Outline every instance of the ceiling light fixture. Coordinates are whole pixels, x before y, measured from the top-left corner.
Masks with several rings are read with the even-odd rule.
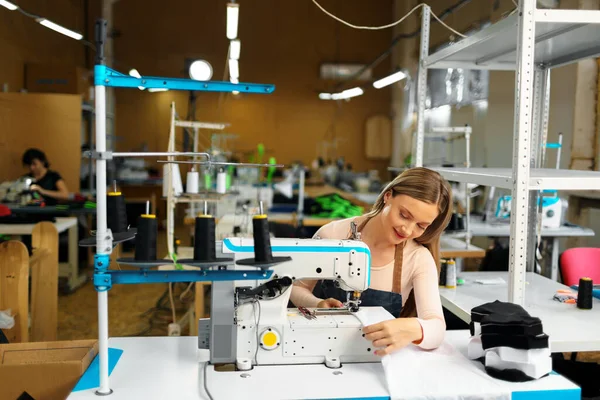
[[[18,6],[8,1],[2,0],[0,0],[0,6],[2,6],[12,11],[17,10],[18,8]]]
[[[406,73],[402,71],[398,71],[394,73],[376,81],[373,84],[374,87],[378,89],[382,88],[391,84],[399,81],[407,77]]]
[[[195,80],[202,81],[207,81],[212,78],[213,70],[211,64],[204,60],[197,60],[192,62],[189,68],[189,72],[190,78]]]
[[[230,58],[232,59],[239,60],[241,51],[241,43],[239,39],[235,39],[230,41]]]
[[[55,23],[45,18],[39,18],[35,20],[42,25],[46,27],[64,35],[72,38],[76,40],[81,40],[83,37],[83,35],[79,33],[73,31]]]
[[[239,9],[239,5],[235,3],[227,3],[227,13],[226,34],[227,38],[231,40],[236,39],[238,34]]]
[[[239,64],[238,60],[233,59],[229,59],[229,76],[234,79],[239,79]]]

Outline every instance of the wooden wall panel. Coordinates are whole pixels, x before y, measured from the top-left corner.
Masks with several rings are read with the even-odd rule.
[[[21,158],[24,151],[30,147],[37,147],[45,152],[51,164],[50,168],[59,172],[63,177],[70,191],[74,192],[79,190],[79,182],[81,151],[81,141],[80,137],[81,127],[81,97],[77,95],[0,93],[0,182],[17,178],[28,171],[21,165]]]
[[[381,90],[369,89],[363,96],[338,104],[317,99],[319,91],[331,90],[333,84],[319,79],[319,65],[324,62],[368,63],[389,46],[392,35],[391,30],[370,31],[353,29],[343,26],[321,12],[312,2],[303,0],[240,2],[239,36],[241,40],[240,79],[247,82],[273,83],[277,86],[274,94],[240,96],[199,93],[195,118],[202,120],[231,122],[228,132],[240,135],[235,148],[240,151],[253,149],[261,141],[280,162],[288,163],[297,159],[308,163],[319,155],[317,148],[326,138],[340,137],[339,152],[357,169],[377,168],[384,172],[388,162],[366,160],[364,153],[364,130],[366,118],[376,114],[389,114],[390,88]],[[214,79],[223,79],[228,43],[225,35],[226,21],[226,2],[194,2],[175,0],[167,7],[156,1],[126,0],[115,4],[115,27],[120,34],[115,40],[116,68],[125,71],[134,67],[146,75],[184,76],[184,59],[189,58],[206,58],[214,67]],[[117,103],[116,133],[120,138],[116,149],[130,149],[146,143],[150,150],[166,150],[169,127],[169,103],[175,100],[179,114],[187,115],[187,92],[148,93],[137,90],[118,89],[116,93]],[[391,22],[392,1],[324,0],[320,3],[335,14],[349,21],[363,25],[381,25]],[[375,69],[374,76],[381,77],[390,72],[389,58]],[[140,10],[144,10],[144,17],[140,18]]]

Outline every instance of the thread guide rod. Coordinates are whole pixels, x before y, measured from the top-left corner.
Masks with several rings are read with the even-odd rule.
[[[148,199],[146,202],[146,215],[149,215],[150,213],[150,202]]]
[[[207,206],[208,208],[208,203],[205,199],[204,204],[204,215],[208,215]]]

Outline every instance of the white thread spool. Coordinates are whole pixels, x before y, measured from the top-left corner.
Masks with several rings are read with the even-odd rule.
[[[247,371],[252,369],[252,363],[250,359],[248,358],[238,358],[236,361],[236,365],[237,369],[243,371]]]
[[[191,194],[195,194],[199,193],[199,173],[193,169],[187,174],[186,191],[186,192]]]
[[[226,174],[223,169],[220,169],[217,175],[216,189],[217,193],[221,193],[222,194],[226,193]]]

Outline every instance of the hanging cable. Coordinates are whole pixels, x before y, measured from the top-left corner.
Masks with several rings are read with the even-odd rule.
[[[370,63],[366,65],[354,74],[346,79],[345,79],[334,86],[334,91],[339,91],[339,89],[347,83],[355,80],[367,70],[375,67],[387,58],[391,53],[394,47],[403,39],[411,39],[416,37],[422,32],[420,27],[415,30],[415,31],[407,33],[400,33],[394,37],[389,47],[378,56]],[[433,22],[436,22],[444,19],[471,1],[472,0],[459,0],[458,2],[448,7],[437,16]],[[420,4],[414,8],[407,15],[413,12],[417,8],[422,6],[424,4]],[[315,0],[312,1],[320,8],[323,9]],[[398,21],[396,23],[402,22],[406,15]]]
[[[312,0],[315,5],[319,8],[326,14],[332,18],[346,25],[355,29],[372,30],[378,30],[385,29],[396,26],[402,22],[415,11],[421,7],[430,5],[425,3],[421,3],[416,6],[410,11],[401,18],[395,22],[386,25],[373,27],[374,26],[357,26],[345,21],[338,17],[332,14],[322,7],[316,0]],[[455,34],[461,37],[465,38],[466,36],[455,30],[446,24],[432,11],[431,12],[432,16],[446,28]]]

